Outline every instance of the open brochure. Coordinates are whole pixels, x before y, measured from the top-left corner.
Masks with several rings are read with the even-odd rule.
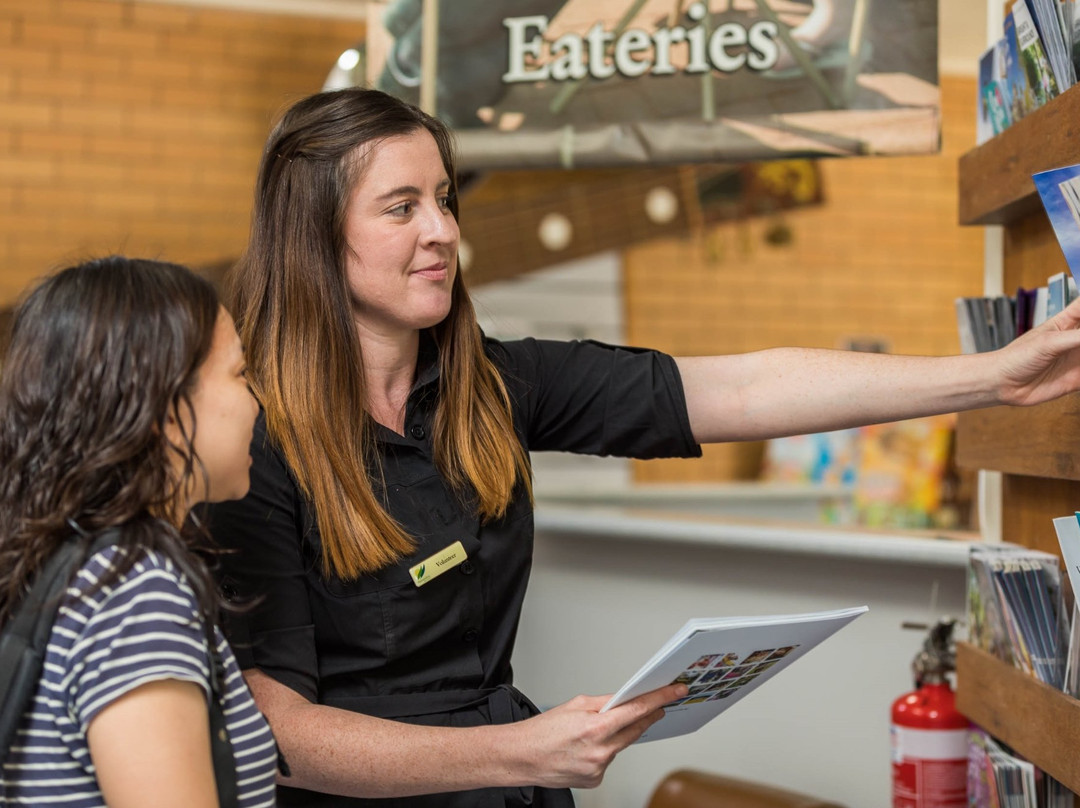
[[[811,649],[868,610],[867,605],[847,609],[805,614],[731,618],[696,618],[689,621],[615,694],[602,711],[607,710],[661,686],[676,682],[689,686],[689,696],[665,706],[665,716],[646,731],[637,742],[656,740],[693,732],[800,658]]]

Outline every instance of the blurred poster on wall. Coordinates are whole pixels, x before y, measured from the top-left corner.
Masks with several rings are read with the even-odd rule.
[[[940,149],[936,0],[651,0],[438,0],[436,113],[457,130],[463,169],[564,167],[569,168],[716,161],[737,162],[776,158],[930,153]],[[420,100],[423,0],[369,0],[366,83],[416,103]]]

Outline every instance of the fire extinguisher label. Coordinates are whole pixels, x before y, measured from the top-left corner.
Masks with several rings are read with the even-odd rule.
[[[891,730],[893,758],[893,808],[964,808],[967,804],[967,730],[930,730],[912,729],[893,725]]]

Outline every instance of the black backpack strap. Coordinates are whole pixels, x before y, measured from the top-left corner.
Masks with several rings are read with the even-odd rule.
[[[47,644],[63,592],[83,557],[84,545],[77,542],[66,542],[43,566],[32,587],[4,626],[0,638],[0,716],[0,757],[5,757],[14,741],[17,727],[35,694],[42,669]]]
[[[239,803],[236,767],[232,744],[227,731],[224,707],[226,692],[226,677],[225,666],[220,656],[213,625],[203,618],[206,643],[209,656],[209,682],[211,694],[209,702],[209,717],[211,750],[219,803],[222,808],[236,808]]]
[[[0,631],[0,750],[0,758],[4,758],[14,741],[18,724],[33,700],[41,674],[48,641],[63,596],[73,576],[88,556],[114,543],[119,535],[115,531],[107,531],[91,543],[74,541],[65,542],[44,564],[29,591]]]

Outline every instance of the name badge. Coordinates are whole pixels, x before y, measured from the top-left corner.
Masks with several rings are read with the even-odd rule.
[[[468,557],[460,541],[457,541],[409,569],[409,573],[416,587],[422,586],[452,568],[462,563]]]

